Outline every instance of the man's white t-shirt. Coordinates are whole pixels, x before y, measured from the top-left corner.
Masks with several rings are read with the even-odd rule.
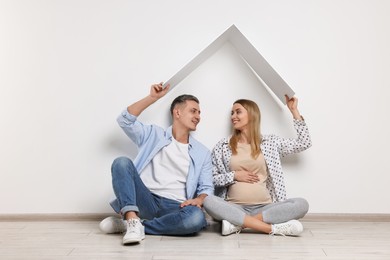
[[[188,144],[181,144],[172,137],[172,142],[167,146],[160,150],[148,165],[144,168],[140,174],[142,180],[152,193],[163,197],[181,202],[186,201],[186,182],[188,174],[190,162],[190,159],[188,151]]]

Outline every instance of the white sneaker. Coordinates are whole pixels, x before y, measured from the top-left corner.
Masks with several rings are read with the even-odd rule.
[[[242,227],[238,226],[232,224],[226,220],[222,220],[222,235],[227,236],[225,235],[229,235],[233,233],[239,233],[242,229]]]
[[[99,227],[101,231],[107,234],[120,233],[121,233],[125,232],[127,228],[126,225],[126,221],[120,218],[111,216],[106,218],[100,222]]]
[[[139,242],[145,238],[145,234],[144,227],[141,223],[139,219],[133,218],[128,220],[127,221],[127,231],[124,237],[123,238],[123,244],[126,244],[135,243]]]
[[[297,220],[290,220],[290,221],[283,223],[277,224],[273,224],[272,227],[272,232],[269,234],[271,235],[296,236],[303,232],[303,227],[301,223]]]

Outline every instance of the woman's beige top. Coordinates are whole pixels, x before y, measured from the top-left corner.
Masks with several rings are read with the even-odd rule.
[[[232,155],[230,165],[232,171],[245,170],[258,174],[260,181],[256,183],[236,182],[229,186],[226,200],[234,203],[241,204],[266,204],[272,202],[270,194],[266,186],[266,181],[268,176],[266,164],[262,153],[255,159],[252,158],[251,153],[251,149],[250,144],[246,144],[238,143],[237,148],[237,155]]]

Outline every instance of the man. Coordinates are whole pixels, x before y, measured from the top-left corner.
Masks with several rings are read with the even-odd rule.
[[[116,198],[111,204],[115,211],[121,214],[123,218],[109,217],[100,222],[100,229],[106,233],[113,233],[126,232],[123,238],[123,244],[137,243],[145,238],[145,234],[164,235],[186,235],[196,233],[205,227],[207,223],[202,208],[204,198],[213,193],[211,154],[209,150],[190,135],[190,131],[195,131],[200,119],[199,99],[191,95],[180,95],[172,103],[170,109],[173,124],[165,130],[155,125],[144,125],[136,119],[144,110],[166,94],[170,86],[163,88],[162,83],[152,85],[149,95],[131,105],[118,117],[117,121],[127,135],[139,147],[139,152],[134,162],[125,157],[120,157],[114,160],[111,170],[113,187]]]

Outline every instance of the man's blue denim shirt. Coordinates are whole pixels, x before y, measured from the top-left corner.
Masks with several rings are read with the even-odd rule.
[[[137,145],[139,150],[137,155],[133,162],[139,174],[144,168],[162,148],[168,145],[172,142],[172,125],[165,130],[157,125],[145,125],[137,120],[137,116],[131,115],[126,109],[117,117],[117,122],[131,140]],[[208,148],[203,145],[190,135],[189,140],[189,155],[191,160],[186,185],[186,193],[187,199],[191,199],[201,194],[212,195],[214,191],[212,171],[211,154]],[[115,200],[110,203],[116,212],[120,211],[119,206]]]

